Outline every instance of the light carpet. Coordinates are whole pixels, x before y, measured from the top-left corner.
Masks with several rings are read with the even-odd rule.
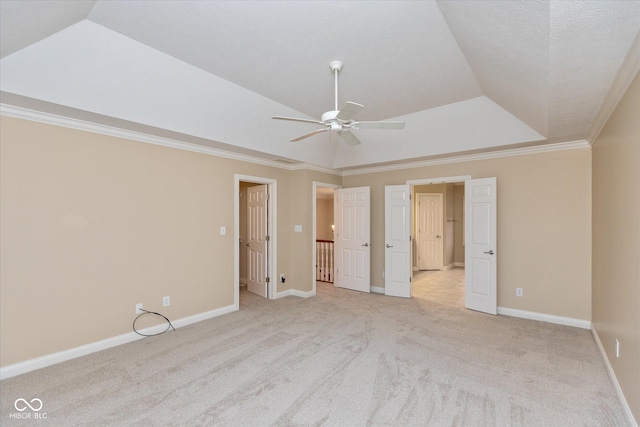
[[[265,300],[242,291],[240,311],[118,347],[2,381],[0,387],[2,426],[36,425],[34,420],[10,419],[16,398],[40,398],[47,420],[38,420],[37,425],[144,426],[599,426],[626,426],[625,418],[590,331],[581,329],[503,316],[481,314],[450,304],[441,304],[424,297],[404,299],[337,289],[330,284],[318,284],[317,297],[306,299],[288,297],[277,300]]]

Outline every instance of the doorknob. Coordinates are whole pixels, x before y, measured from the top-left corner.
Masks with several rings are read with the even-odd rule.
[[[250,245],[250,243],[247,243],[246,246],[249,247]]]
[[[440,235],[436,235],[436,238],[441,238],[441,236]]]
[[[394,246],[392,245],[386,244],[386,248],[391,248]]]
[[[360,246],[367,247],[370,245],[367,243],[365,243]]]
[[[491,251],[485,251],[484,254],[494,255],[494,254],[493,250],[489,250]]]

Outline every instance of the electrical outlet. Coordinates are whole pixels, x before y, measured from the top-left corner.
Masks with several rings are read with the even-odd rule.
[[[143,313],[142,308],[143,310],[143,304],[141,303],[137,303],[135,306],[135,314],[139,314]]]
[[[619,358],[620,356],[620,344],[618,339],[615,339],[615,350],[616,358]]]
[[[170,296],[164,296],[162,302],[164,307],[170,306]]]
[[[518,297],[522,297],[523,295],[523,288],[516,288],[516,296]]]

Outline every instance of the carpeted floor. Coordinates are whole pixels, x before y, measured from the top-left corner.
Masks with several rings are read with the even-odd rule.
[[[0,382],[1,425],[187,426],[626,426],[623,413],[590,332],[580,329],[502,316],[492,316],[470,311],[415,285],[416,297],[410,300],[336,289],[330,284],[318,284],[317,297],[306,299],[290,297],[272,301],[241,292],[241,311],[203,322]],[[20,420],[8,418],[15,411],[14,402],[19,397],[41,399],[47,420]]]

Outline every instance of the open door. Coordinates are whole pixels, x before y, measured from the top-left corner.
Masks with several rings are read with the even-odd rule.
[[[410,185],[385,186],[385,295],[392,296],[411,298],[412,294],[411,272],[411,208]]]
[[[247,251],[247,289],[248,291],[266,298],[268,294],[268,238],[267,234],[268,206],[268,185],[258,185],[256,186],[248,187],[247,192],[247,215],[248,234]]]
[[[370,187],[361,187],[356,188],[338,189],[334,191],[334,217],[335,233],[334,238],[335,286],[370,293]]]
[[[465,181],[465,304],[466,308],[492,314],[497,314],[497,280],[496,273],[497,269],[496,228],[497,221],[496,208],[496,177],[491,178],[475,179]]]

